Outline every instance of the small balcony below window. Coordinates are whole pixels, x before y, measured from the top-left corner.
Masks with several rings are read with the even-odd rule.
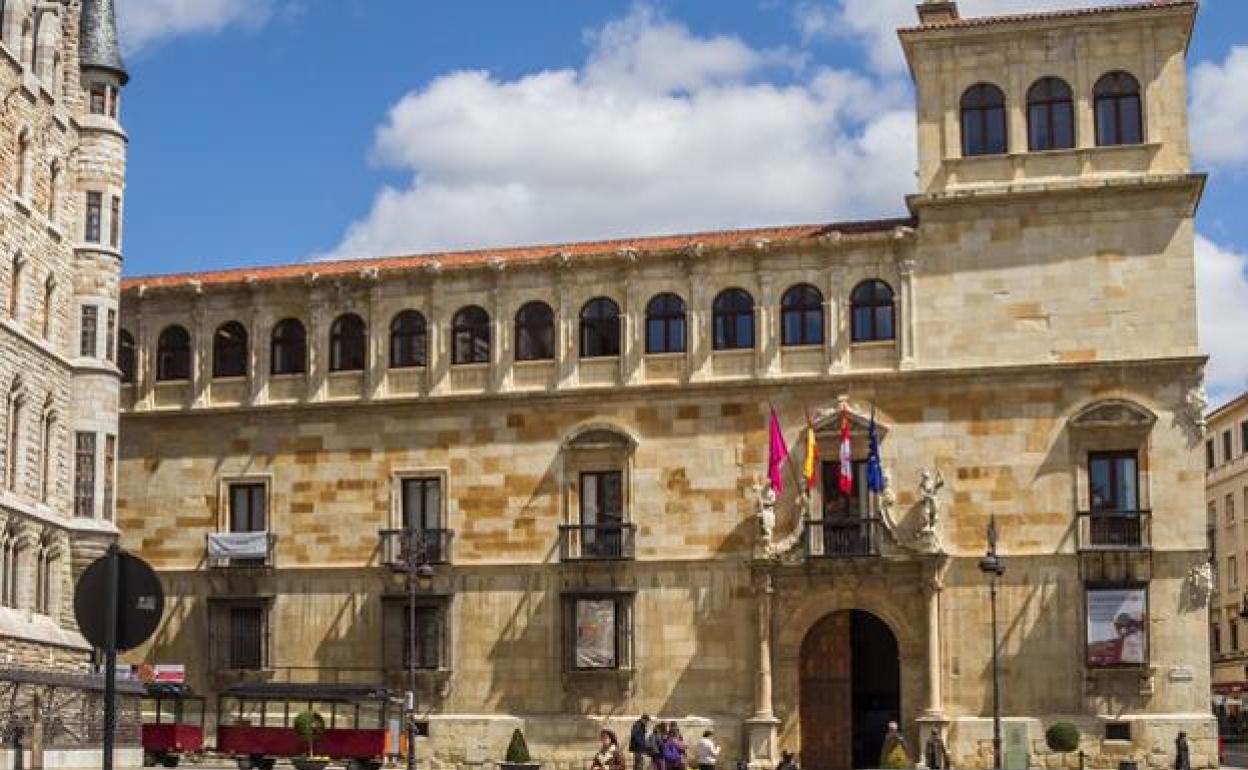
[[[207,559],[209,567],[229,569],[263,569],[272,567],[276,540],[276,533],[260,531],[258,532],[231,532],[209,533],[207,537]]]
[[[408,547],[416,549],[413,555],[416,564],[440,565],[449,564],[454,533],[452,529],[420,528],[418,529],[388,529],[380,531],[382,563],[389,568],[400,570],[404,569],[408,561]]]
[[[631,560],[635,558],[635,539],[636,525],[629,523],[614,522],[590,524],[565,524],[560,526],[560,561],[616,561]]]
[[[880,555],[881,529],[881,521],[876,518],[864,518],[851,516],[807,521],[805,532],[805,549],[807,558],[838,558],[875,557]]]
[[[1117,551],[1146,550],[1151,548],[1151,511],[1146,510],[1080,511],[1078,518],[1078,548],[1083,551]]]

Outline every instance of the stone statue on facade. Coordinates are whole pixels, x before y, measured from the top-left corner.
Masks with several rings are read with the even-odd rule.
[[[757,516],[759,527],[759,536],[765,547],[770,545],[774,532],[776,520],[775,510],[777,503],[777,495],[770,483],[759,483],[757,479],[753,487],[757,497]]]
[[[943,476],[938,469],[931,471],[924,469],[921,474],[918,490],[923,509],[924,520],[922,529],[927,532],[936,532],[939,516],[939,494],[945,483]]]

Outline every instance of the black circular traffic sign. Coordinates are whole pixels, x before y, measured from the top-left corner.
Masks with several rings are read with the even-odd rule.
[[[96,560],[84,570],[76,585],[74,599],[75,616],[82,634],[94,646],[107,650],[108,611],[110,595],[110,560],[115,558],[117,562],[116,625],[115,651],[127,651],[140,645],[154,633],[163,614],[164,594],[159,578],[146,562],[124,551],[117,550]]]

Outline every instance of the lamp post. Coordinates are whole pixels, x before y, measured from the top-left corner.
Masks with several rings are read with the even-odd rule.
[[[404,529],[402,537],[401,565],[407,577],[408,597],[408,643],[407,647],[408,691],[406,700],[407,762],[407,770],[416,770],[417,707],[417,685],[416,604],[418,591],[428,587],[432,581],[435,572],[429,562],[427,534],[423,529],[410,526]]]
[[[994,515],[990,519],[987,529],[987,550],[985,555],[979,562],[979,570],[989,577],[990,583],[992,653],[992,698],[993,720],[993,754],[995,770],[1002,770],[1002,745],[1001,726],[998,635],[997,622],[997,594],[998,580],[1005,572],[1004,566],[997,552],[997,532]]]

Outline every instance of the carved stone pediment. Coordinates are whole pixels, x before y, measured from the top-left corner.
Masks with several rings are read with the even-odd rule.
[[[1096,402],[1086,407],[1073,417],[1071,421],[1072,427],[1088,429],[1111,428],[1115,429],[1130,428],[1146,429],[1151,428],[1157,419],[1154,413],[1140,405],[1130,401],[1115,399]]]

